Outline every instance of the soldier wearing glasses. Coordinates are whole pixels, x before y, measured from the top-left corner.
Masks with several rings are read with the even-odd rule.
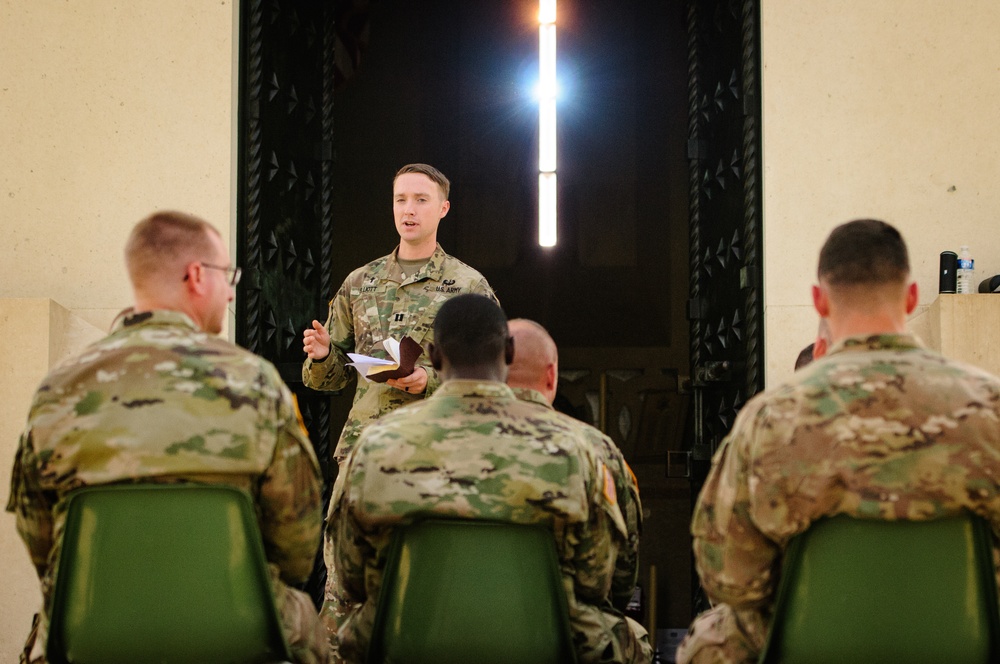
[[[53,369],[36,392],[14,464],[8,505],[41,580],[46,606],[50,596],[67,494],[80,487],[121,482],[155,483],[196,482],[236,486],[248,492],[255,502],[285,634],[296,662],[312,664],[328,661],[327,639],[310,598],[289,586],[308,578],[321,536],[321,488],[319,467],[290,392],[271,363],[218,337],[239,276],[216,229],[198,218],[175,212],[158,212],[135,226],[124,251],[134,294],[134,307],[120,315],[109,336]],[[33,630],[20,661],[43,662],[48,621],[44,609]]]

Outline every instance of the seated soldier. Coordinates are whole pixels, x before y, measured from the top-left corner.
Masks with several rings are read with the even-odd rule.
[[[577,428],[602,456],[613,475],[616,494],[628,531],[628,546],[619,550],[611,596],[612,604],[623,612],[632,597],[637,580],[639,539],[641,533],[642,511],[637,480],[616,444],[598,429],[568,415],[553,412],[553,416],[559,418],[569,426]],[[508,369],[507,383],[518,398],[552,408],[558,388],[558,351],[555,343],[545,328],[537,322],[526,319],[513,319],[508,322],[508,330],[515,343],[514,358]],[[630,625],[644,635],[643,627],[630,621]]]
[[[970,511],[991,521],[995,531],[1000,520],[997,485],[1000,474],[1000,379],[982,370],[947,359],[927,349],[907,329],[907,317],[918,304],[917,284],[911,280],[907,248],[897,229],[879,220],[863,219],[836,226],[820,250],[813,304],[819,315],[828,322],[831,347],[824,357],[796,372],[787,382],[757,395],[747,402],[713,458],[713,465],[698,498],[691,524],[695,562],[703,587],[715,606],[697,617],[677,652],[678,663],[757,662],[768,633],[783,559],[789,542],[821,518],[839,515],[880,520],[928,520]]]
[[[56,566],[50,555],[60,544],[67,494],[80,487],[121,482],[170,483],[185,481],[231,485],[247,491],[255,501],[284,633],[296,663],[319,663],[328,661],[327,640],[310,597],[288,586],[306,581],[314,563],[321,530],[321,482],[319,466],[290,392],[271,363],[218,337],[239,276],[217,231],[203,220],[177,212],[159,212],[136,224],[126,245],[125,258],[134,293],[134,308],[118,317],[109,336],[52,370],[36,393],[15,460],[8,511],[12,511],[42,583],[45,606],[49,606]],[[43,663],[49,617],[44,611],[34,626],[20,661]]]
[[[444,380],[438,391],[425,400],[394,411],[367,427],[343,465],[332,499],[330,533],[337,576],[334,597],[337,632],[331,635],[335,660],[363,662],[370,640],[391,532],[417,514],[476,519],[481,518],[552,526],[567,589],[570,621],[579,662],[649,662],[652,650],[645,636],[640,641],[621,614],[608,601],[618,549],[628,546],[625,522],[616,499],[611,474],[600,453],[574,428],[544,405],[520,401],[503,381],[515,351],[502,310],[489,298],[471,294],[454,297],[443,304],[435,320],[430,359]]]

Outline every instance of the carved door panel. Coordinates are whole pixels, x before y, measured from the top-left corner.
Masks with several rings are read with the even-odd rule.
[[[694,421],[693,459],[695,490],[700,488],[709,460],[746,400],[763,387],[763,336],[759,58],[759,0],[693,0],[689,4],[689,88],[690,238],[691,276],[689,310]]]
[[[306,388],[301,384],[302,332],[313,318],[323,319],[331,289],[332,222],[330,201],[331,183],[333,68],[332,3],[317,1],[245,0],[240,7],[240,84],[237,260],[245,271],[236,299],[236,342],[273,362],[298,399],[299,407],[327,479],[324,495],[329,496],[331,472],[329,397]],[[307,588],[319,604],[325,573],[320,562]]]

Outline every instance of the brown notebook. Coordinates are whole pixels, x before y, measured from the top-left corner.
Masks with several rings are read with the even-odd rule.
[[[392,359],[381,359],[353,353],[347,353],[351,360],[349,364],[357,369],[360,375],[370,381],[382,383],[390,379],[402,378],[412,373],[414,369],[416,361],[423,352],[422,346],[407,335],[398,343],[392,338],[384,340],[383,344]]]

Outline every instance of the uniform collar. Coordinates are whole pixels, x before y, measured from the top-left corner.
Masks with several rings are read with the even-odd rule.
[[[440,396],[463,397],[485,397],[514,399],[515,395],[509,386],[503,383],[493,381],[461,379],[453,379],[445,382],[431,395],[432,399]]]
[[[537,390],[531,388],[513,387],[512,391],[517,399],[522,401],[539,404],[551,409],[553,408],[542,393]]]
[[[130,308],[119,313],[112,325],[112,332],[116,332],[126,328],[132,329],[141,326],[177,326],[189,328],[193,331],[200,331],[192,319],[182,312],[170,310],[157,310],[138,312]]]
[[[439,281],[442,279],[444,271],[444,262],[447,255],[441,245],[437,242],[435,250],[426,263],[415,273],[407,276],[405,282],[409,283],[428,278]],[[400,266],[398,257],[399,245],[390,253],[386,267],[387,278],[400,283],[404,282],[402,269]]]
[[[916,336],[910,333],[892,334],[874,334],[873,335],[848,337],[833,345],[827,355],[830,355],[841,352],[891,350],[905,350],[924,349],[924,345]]]

